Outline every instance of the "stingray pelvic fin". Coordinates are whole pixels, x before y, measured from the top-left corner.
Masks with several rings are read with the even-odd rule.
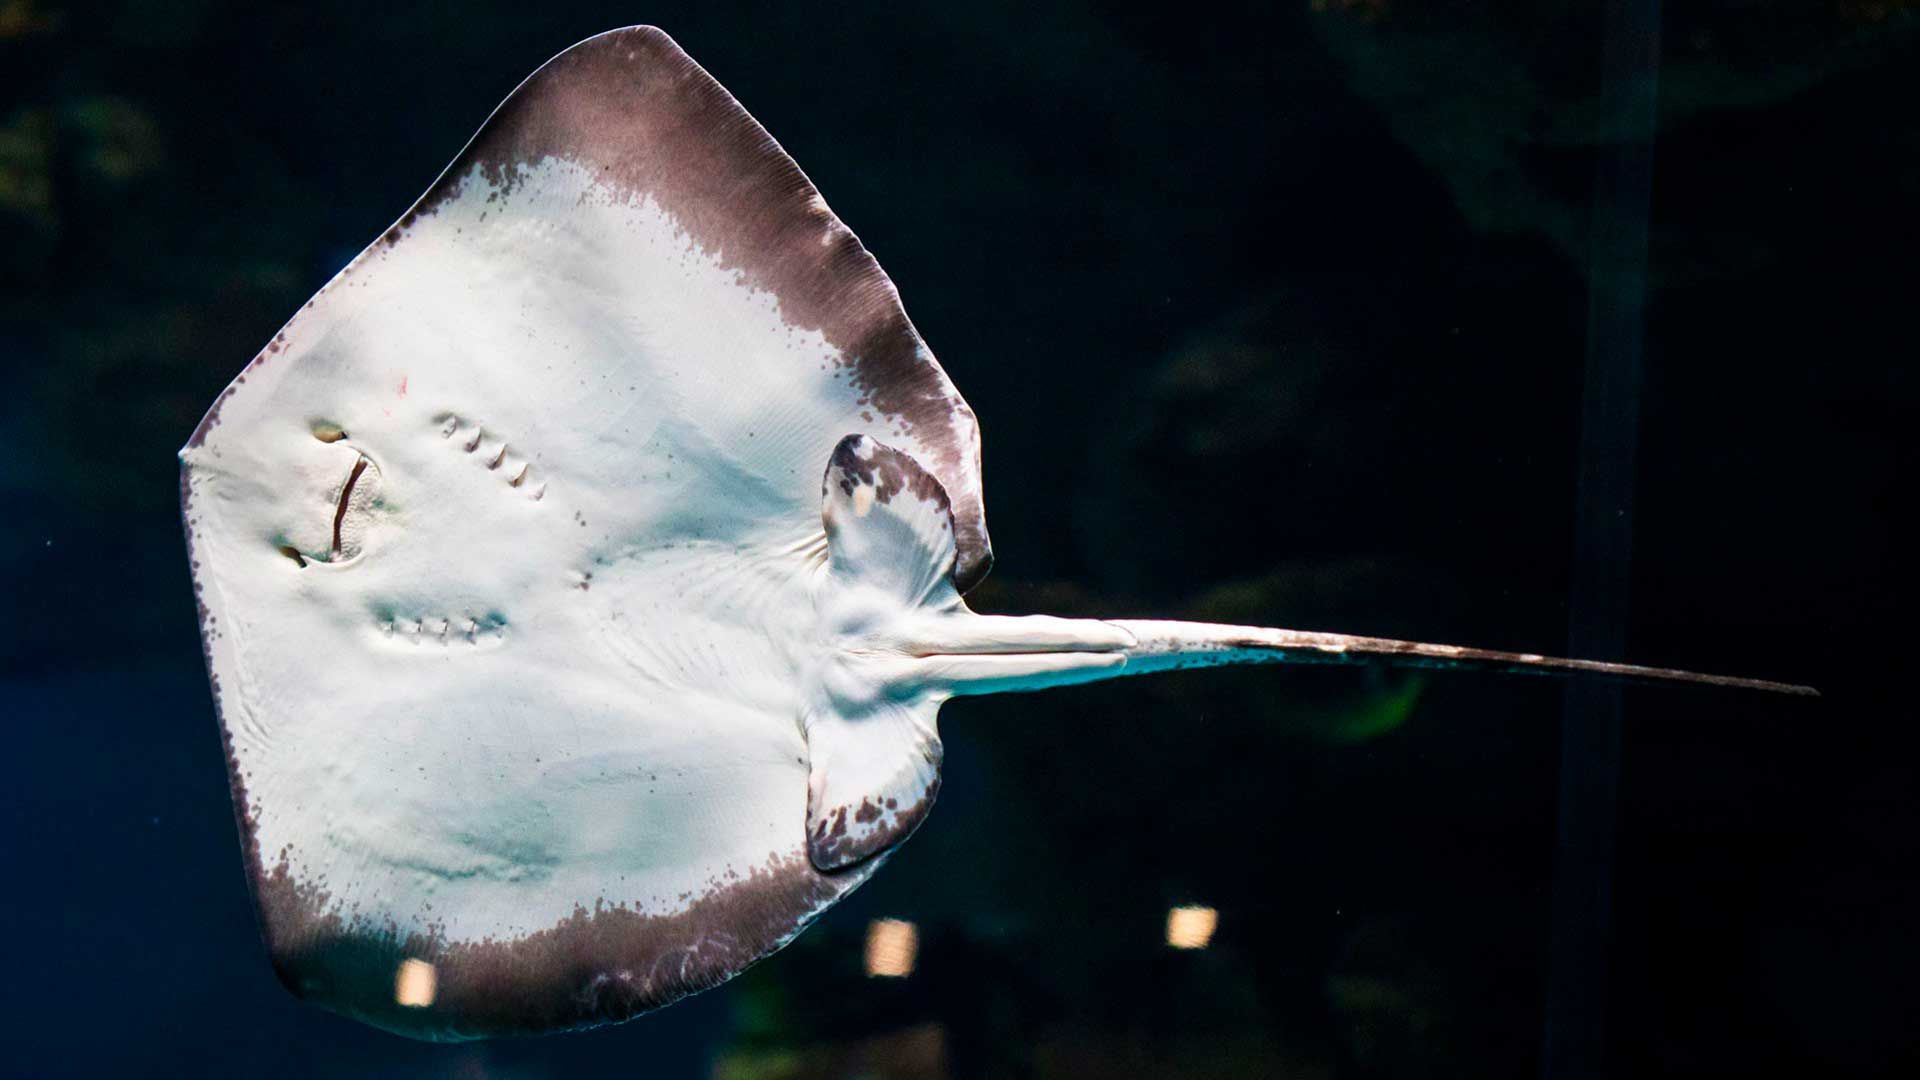
[[[935,722],[942,696],[924,695],[912,701],[876,700],[863,710],[819,710],[806,718],[810,765],[807,834],[810,861],[818,870],[831,871],[852,865],[904,842],[925,818],[937,796],[942,749]]]
[[[810,757],[807,834],[810,860],[822,872],[847,867],[898,845],[921,823],[937,795],[942,751],[935,720],[946,689],[910,676],[915,662],[913,641],[888,630],[904,619],[910,626],[921,613],[948,613],[962,607],[952,579],[957,551],[947,495],[940,483],[909,454],[854,434],[837,444],[824,475],[822,515],[829,542],[828,574],[817,601],[835,644],[823,669],[815,699],[804,719]]]
[[[822,516],[829,542],[831,572],[838,583],[878,589],[910,605],[940,605],[957,596],[952,580],[956,555],[953,521],[948,496],[941,483],[912,456],[862,435],[848,435],[834,447],[823,481]]]

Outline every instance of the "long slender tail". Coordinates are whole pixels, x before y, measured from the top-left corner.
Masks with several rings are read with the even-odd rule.
[[[979,616],[965,611],[957,618],[943,617],[896,646],[925,666],[914,669],[913,678],[943,686],[952,694],[974,694],[1029,690],[1186,668],[1242,664],[1369,664],[1602,678],[1636,683],[1689,684],[1818,697],[1812,686],[1608,662],[1330,633],[1175,621],[1063,619],[1044,617]]]
[[[1127,650],[1126,674],[1188,667],[1251,663],[1386,664],[1411,667],[1476,670],[1538,675],[1584,675],[1637,683],[1682,683],[1819,697],[1813,686],[1609,662],[1331,633],[1169,621],[1112,620],[1108,623],[1132,633],[1137,643]]]

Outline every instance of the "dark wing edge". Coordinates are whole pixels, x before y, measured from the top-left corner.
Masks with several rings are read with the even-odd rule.
[[[617,191],[656,198],[702,248],[717,254],[750,284],[774,294],[788,323],[819,332],[843,354],[861,406],[891,421],[895,434],[909,437],[952,498],[958,553],[955,581],[963,593],[983,579],[993,563],[982,497],[980,437],[977,420],[906,314],[896,287],[855,234],[834,215],[802,169],[729,92],[658,27],[634,26],[596,35],[562,52],[528,77],[498,108],[428,192],[374,246],[399,243],[416,220],[453,195],[476,166],[496,185],[511,189],[519,166],[551,157],[588,162]]]

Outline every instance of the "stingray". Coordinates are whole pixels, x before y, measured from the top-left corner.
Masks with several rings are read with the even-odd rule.
[[[273,968],[294,993],[344,1014],[415,1038],[458,1039],[578,1028],[622,1020],[723,982],[784,944],[876,870],[925,818],[940,787],[939,707],[953,696],[1021,691],[1180,668],[1241,663],[1379,663],[1571,673],[1803,692],[1777,683],[1339,634],[1177,622],[976,615],[961,598],[991,566],[976,419],[909,320],[889,279],[777,143],[663,32],[643,26],[604,33],[562,52],[515,89],[418,203],[310,300],[220,395],[182,452],[182,502],[202,631],[252,893]]]

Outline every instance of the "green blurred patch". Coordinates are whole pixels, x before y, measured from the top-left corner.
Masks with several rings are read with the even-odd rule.
[[[715,1080],[835,1080],[845,1077],[861,1077],[876,1080],[935,1080],[951,1076],[946,1030],[939,1023],[923,1023],[895,1031],[791,1046],[739,1048],[717,1057],[712,1074]]]
[[[51,177],[53,123],[50,114],[44,109],[21,109],[0,123],[0,235],[11,237],[8,243],[0,245],[0,273],[9,278],[22,278],[41,269],[54,248],[60,224]]]
[[[1410,718],[1426,686],[1425,677],[1411,676],[1396,685],[1358,695],[1333,707],[1308,713],[1302,716],[1302,723],[1317,737],[1335,744],[1352,745],[1370,741],[1402,728]]]
[[[754,1046],[765,1046],[793,1039],[802,1034],[801,1025],[797,1025],[794,996],[789,986],[780,978],[777,966],[763,964],[753,968],[734,981],[731,989],[732,1017],[738,1035],[743,1043]]]
[[[63,123],[80,165],[89,178],[108,185],[122,185],[158,170],[164,163],[164,144],[158,125],[146,111],[128,100],[111,96],[92,96],[73,102],[64,110]]]

